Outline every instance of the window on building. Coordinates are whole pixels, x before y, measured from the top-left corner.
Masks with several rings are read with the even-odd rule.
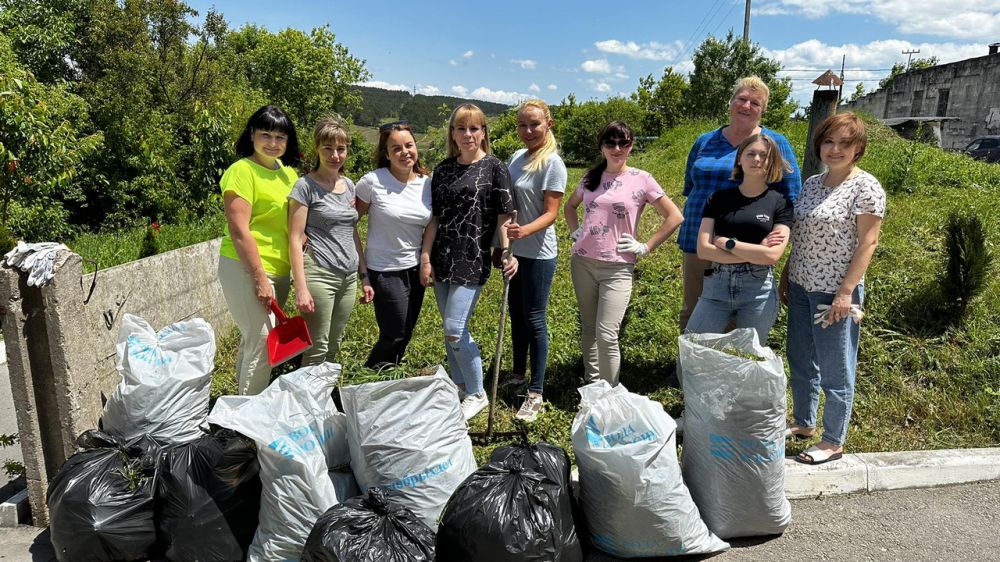
[[[936,116],[947,116],[947,111],[950,93],[950,89],[938,89],[938,95]]]
[[[912,102],[911,107],[911,116],[919,116],[922,112],[923,90],[918,90],[913,92]]]

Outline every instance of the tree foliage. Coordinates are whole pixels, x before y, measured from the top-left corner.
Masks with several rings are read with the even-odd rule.
[[[684,116],[684,99],[689,86],[684,75],[674,72],[673,67],[666,67],[660,80],[656,81],[652,74],[640,79],[639,88],[632,94],[631,99],[647,112],[644,127],[647,135],[658,135],[680,122]]]
[[[741,40],[730,30],[722,40],[709,35],[693,54],[694,71],[690,74],[690,86],[686,92],[684,102],[691,116],[707,118],[728,123],[728,104],[734,84],[738,79],[755,74],[768,85],[770,92],[768,107],[762,118],[762,124],[775,129],[784,125],[796,108],[796,104],[791,98],[791,80],[777,77],[781,67],[779,62],[764,55],[759,44]]]
[[[628,124],[633,130],[635,136],[646,136],[645,124],[646,120],[646,111],[634,101],[620,97],[612,97],[605,101],[587,101],[568,108],[564,106],[557,116],[557,137],[563,148],[564,157],[569,161],[589,164],[599,159],[601,155],[597,140],[597,136],[603,127],[613,120],[621,120]]]
[[[900,62],[896,62],[891,69],[889,74],[879,82],[879,89],[885,89],[899,76],[908,72],[906,65]],[[929,57],[927,58],[921,58],[913,59],[910,63],[909,71],[933,67],[937,65],[940,60],[936,57]]]

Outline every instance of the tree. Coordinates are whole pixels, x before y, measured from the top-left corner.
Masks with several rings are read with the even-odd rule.
[[[906,66],[902,63],[898,62],[893,64],[889,74],[879,82],[879,89],[884,89],[888,87],[896,77],[908,72]],[[940,60],[936,57],[930,57],[928,58],[921,58],[913,59],[910,64],[909,71],[933,67],[937,65]]]
[[[683,104],[688,85],[686,78],[682,75],[673,71],[672,67],[666,67],[660,80],[656,83],[652,74],[640,79],[638,90],[631,95],[631,99],[637,103],[647,112],[644,129],[648,135],[659,135],[665,130],[674,126],[683,118]]]
[[[856,101],[866,95],[865,87],[863,82],[859,82],[856,86],[854,93],[851,95],[850,100],[852,102]]]
[[[730,30],[724,39],[718,39],[710,34],[698,48],[693,55],[694,69],[689,78],[690,84],[684,99],[685,105],[692,116],[708,118],[721,122],[728,122],[728,102],[731,97],[733,86],[738,79],[752,75],[759,76],[769,87],[770,93],[767,111],[763,114],[762,123],[773,128],[783,126],[798,105],[790,99],[792,81],[776,76],[782,67],[779,62],[764,55],[759,44],[745,41],[737,37]]]
[[[20,63],[42,83],[52,83],[58,80],[70,80],[76,77],[74,61],[80,45],[79,34],[88,22],[87,0],[0,0],[0,33],[8,37]]]
[[[564,155],[567,161],[589,163],[596,161],[601,155],[597,140],[597,136],[603,127],[613,120],[621,120],[628,124],[633,130],[635,136],[644,136],[646,132],[644,126],[646,112],[638,103],[621,97],[613,97],[603,101],[589,101],[575,105],[568,117],[557,123],[557,137],[563,149]]]

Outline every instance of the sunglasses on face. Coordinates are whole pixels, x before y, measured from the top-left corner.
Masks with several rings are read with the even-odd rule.
[[[612,150],[619,148],[623,149],[627,149],[632,146],[632,140],[615,140],[609,139],[602,142],[603,147]]]

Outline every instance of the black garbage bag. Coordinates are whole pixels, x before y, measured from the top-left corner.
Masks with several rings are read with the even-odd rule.
[[[93,430],[84,433],[78,440],[79,451],[69,458],[49,484],[47,498],[51,539],[58,561],[109,561],[147,559],[155,546],[154,499],[159,444],[146,434],[126,443],[111,435]]]
[[[302,556],[304,562],[430,562],[434,560],[435,533],[410,510],[386,498],[385,492],[379,488],[371,487],[366,495],[353,497],[329,509],[316,522],[306,542]]]
[[[451,496],[442,513],[436,545],[438,562],[461,562],[465,561],[490,562],[538,561],[553,562],[580,561],[582,557],[578,541],[574,538],[566,548],[565,528],[573,529],[571,508],[567,494],[558,483],[541,472],[528,466],[535,463],[528,449],[513,449],[503,460],[489,463],[468,477]]]
[[[157,488],[156,521],[162,551],[169,560],[206,562],[243,560],[257,528],[261,496],[261,484],[256,446],[252,440],[228,429],[220,429],[190,442],[171,446],[163,450],[160,456],[159,481]]]
[[[563,548],[561,554],[560,562],[573,562],[582,561],[583,557],[579,538],[576,530],[577,526],[584,528],[581,511],[578,507],[572,494],[571,483],[571,465],[569,457],[565,450],[555,445],[543,441],[531,444],[513,444],[495,449],[490,457],[489,462],[501,462],[520,452],[523,456],[523,466],[541,473],[560,486],[559,508],[562,525]]]

